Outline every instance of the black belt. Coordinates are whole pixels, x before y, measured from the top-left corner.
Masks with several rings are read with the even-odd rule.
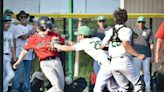
[[[108,47],[104,47],[103,50],[108,51]]]
[[[43,60],[49,60],[56,59],[56,57],[54,56],[50,57],[48,57]]]
[[[107,59],[111,61],[113,57],[111,56]],[[124,58],[124,56],[119,56],[116,58]]]
[[[9,55],[9,53],[8,53],[4,53],[2,54]]]

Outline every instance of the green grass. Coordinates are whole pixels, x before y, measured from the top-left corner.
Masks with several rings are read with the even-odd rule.
[[[80,53],[80,57],[79,61],[80,59],[79,63],[80,61],[79,66],[79,74],[78,78],[81,77],[85,78],[87,81],[88,82],[89,82],[90,74],[93,69],[92,65],[93,67],[93,59],[89,56],[83,51],[81,51]],[[67,60],[66,58],[65,64],[66,62],[65,66],[66,64],[65,73],[66,71],[66,75],[67,77],[69,73],[68,69],[69,65]],[[66,56],[68,56],[67,53]],[[74,79],[76,79],[75,77]]]

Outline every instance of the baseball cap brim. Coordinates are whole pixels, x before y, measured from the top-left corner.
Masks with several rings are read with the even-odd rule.
[[[81,34],[77,31],[73,33],[75,34],[73,35],[77,35]]]
[[[12,11],[13,10],[7,9],[6,9],[4,13],[7,14],[7,13],[14,14]]]
[[[104,20],[105,20],[107,19],[103,16],[99,16],[97,19],[97,21]]]

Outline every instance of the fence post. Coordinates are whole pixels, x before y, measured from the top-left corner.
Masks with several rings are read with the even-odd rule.
[[[73,52],[72,51],[68,53],[69,69],[69,76],[72,81],[73,79],[73,74],[74,76],[73,69]],[[69,40],[72,41],[73,39],[73,18],[69,18],[69,20],[68,24],[69,30],[68,29],[69,33]],[[69,0],[69,13],[73,13],[73,0]]]
[[[66,68],[65,70],[66,66],[66,61],[65,63],[66,59],[66,53],[64,52],[62,52],[62,61],[64,73],[65,76],[66,74],[66,70],[65,72]],[[67,36],[66,29],[66,18],[63,18],[63,33],[66,37]]]
[[[1,70],[0,77],[0,91],[4,91],[2,90],[3,86],[3,80],[2,82],[3,78],[3,32],[2,28],[4,27],[2,27],[3,23],[2,25],[3,21],[2,23],[3,16],[2,18],[3,10],[2,8],[0,11],[0,17],[1,15],[0,22],[0,27],[1,31],[0,32],[0,72]],[[3,1],[1,1],[0,4],[1,7],[3,2]]]
[[[150,30],[154,29],[153,28],[153,19],[152,18],[148,18],[150,19]]]

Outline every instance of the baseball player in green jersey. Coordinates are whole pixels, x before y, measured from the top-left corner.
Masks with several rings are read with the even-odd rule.
[[[102,92],[107,82],[108,81],[109,81],[112,76],[110,68],[110,61],[108,60],[108,56],[105,52],[104,50],[99,49],[99,47],[101,43],[101,39],[97,37],[91,37],[92,33],[92,31],[87,26],[83,26],[79,28],[74,34],[78,36],[79,42],[70,46],[66,45],[54,44],[53,46],[58,49],[64,51],[80,51],[84,50],[85,52],[86,53],[94,59],[98,61],[101,65],[101,67],[98,73],[95,86],[94,91],[95,92]],[[112,91],[116,91],[114,90],[109,90]]]
[[[123,92],[127,92],[129,87],[128,85],[129,81],[134,85],[134,92],[138,92],[142,91],[141,89],[141,85],[140,76],[137,72],[135,67],[131,59],[132,56],[130,55],[133,55],[142,60],[145,58],[144,54],[140,54],[135,51],[130,44],[130,43],[132,39],[132,30],[129,28],[125,26],[125,22],[126,22],[128,18],[127,11],[124,9],[120,9],[120,8],[117,10],[115,10],[113,15],[115,20],[116,24],[112,29],[110,29],[104,38],[102,42],[101,48],[105,47],[105,45],[109,43],[109,46],[108,53],[111,59],[111,67],[112,73],[116,81],[120,87],[119,91]]]

